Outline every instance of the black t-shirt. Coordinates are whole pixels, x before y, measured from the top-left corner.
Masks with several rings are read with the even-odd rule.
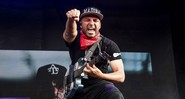
[[[101,35],[102,38],[100,42],[101,50],[101,52],[105,51],[110,57],[109,59],[110,61],[118,59],[121,59],[121,53],[119,48],[115,42]],[[81,58],[85,56],[85,50],[80,50],[80,32],[75,39],[71,44],[66,43],[66,44],[69,49],[70,57],[72,61],[71,65],[72,64],[73,65],[77,62],[79,58]],[[107,73],[108,71],[108,61],[103,59],[101,61],[95,64],[103,73]],[[100,79],[92,78],[94,77],[89,77],[89,79],[82,79],[82,84],[87,85],[91,85],[93,83],[97,83],[95,82],[100,81]],[[97,56],[98,54],[99,56],[99,49],[98,46],[93,54],[92,58]],[[87,47],[89,48],[92,46]]]

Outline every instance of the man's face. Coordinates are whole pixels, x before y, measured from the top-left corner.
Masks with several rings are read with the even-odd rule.
[[[88,37],[92,38],[96,36],[98,34],[101,27],[101,22],[99,18],[91,16],[85,16],[87,17],[83,17],[80,22],[81,25],[80,26],[82,30],[83,33]]]

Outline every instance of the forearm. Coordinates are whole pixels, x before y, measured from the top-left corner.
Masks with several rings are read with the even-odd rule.
[[[63,33],[63,37],[66,42],[70,43],[74,40],[77,35],[77,21],[79,21],[79,19],[80,11],[76,9],[71,9],[73,10],[69,10],[66,14],[67,18],[66,25],[65,29]]]
[[[65,31],[64,29],[63,37],[65,40],[65,41],[69,42],[69,43],[73,41],[77,34],[77,25],[76,21],[71,19],[67,19],[66,24]]]
[[[124,67],[121,59],[119,60],[111,61],[110,64],[111,67],[112,65],[111,69],[112,67],[112,72],[110,73],[104,73],[98,68],[94,65],[92,67],[87,64],[87,65],[84,69],[84,73],[96,78],[107,80],[112,82],[116,82],[121,83],[119,82],[124,82],[125,78]]]
[[[124,66],[122,60],[120,59],[118,60],[110,61],[109,64],[112,70],[112,72],[108,73],[103,73],[102,75],[102,79],[109,80],[113,82],[124,82],[125,78]]]
[[[125,78],[125,74],[121,71],[117,71],[115,72],[107,73],[103,73],[101,77],[101,79],[107,80],[112,82],[116,82],[119,83],[124,82]]]

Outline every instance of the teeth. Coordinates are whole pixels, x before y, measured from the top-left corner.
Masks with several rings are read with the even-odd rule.
[[[87,28],[90,30],[94,30],[94,28]]]
[[[88,32],[94,32],[94,30],[88,30]]]
[[[90,30],[95,30],[93,29],[87,29]]]
[[[93,30],[87,30],[90,31],[95,31]]]

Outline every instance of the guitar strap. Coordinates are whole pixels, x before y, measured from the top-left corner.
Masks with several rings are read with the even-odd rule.
[[[74,65],[70,65],[69,67],[69,71],[67,72],[70,72],[66,74],[68,74],[66,78],[66,84],[71,84],[69,83],[73,82],[74,78],[78,77],[79,76],[80,76],[83,71],[83,68],[78,69],[74,71]],[[99,37],[97,42],[94,43],[88,51],[86,51],[85,55],[83,59],[85,60],[83,61],[87,61],[85,62],[89,61],[94,52],[102,38],[103,37]]]
[[[83,57],[84,61],[88,62],[86,61],[90,61],[90,59],[98,45],[102,38],[103,37],[99,37],[97,42],[94,43],[88,51],[86,51],[84,58]],[[83,68],[79,68],[81,69],[75,71],[74,74],[74,78],[80,75],[81,75],[82,71],[83,73]]]
[[[90,61],[90,59],[98,45],[102,38],[103,37],[99,37],[97,42],[94,43],[89,50],[86,51],[84,58],[85,59],[88,61]]]
[[[98,47],[100,52],[101,52],[101,47],[100,49],[99,42],[101,41],[102,37],[99,37],[97,42],[94,43],[89,50],[86,51],[85,55],[82,59],[81,61],[77,61],[76,64],[81,64],[80,66],[78,65],[80,68],[75,70],[74,72],[74,65],[70,66],[70,70],[68,71],[70,71],[70,75],[68,75],[67,79],[68,77],[67,83],[68,87],[67,88],[67,92],[66,90],[67,94],[66,95],[67,99],[71,99],[71,96],[72,98],[78,89],[83,87],[83,85],[81,85],[81,80],[79,83],[78,80],[78,76],[79,78],[82,73],[83,73],[83,69],[85,68],[87,62],[89,61],[89,62],[91,61],[91,57],[93,54],[96,48]],[[72,83],[75,79],[76,82],[74,82],[78,84],[73,85]]]

